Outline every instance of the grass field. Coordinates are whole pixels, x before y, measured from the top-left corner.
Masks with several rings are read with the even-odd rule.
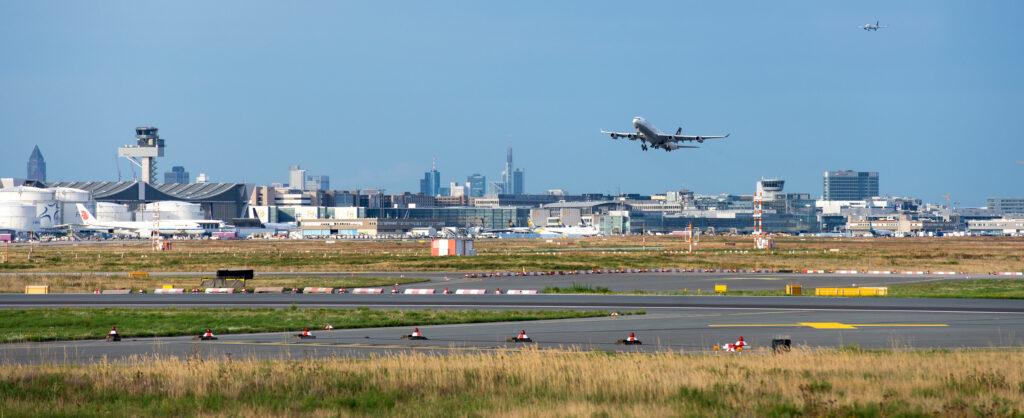
[[[123,337],[138,337],[198,335],[209,327],[217,334],[287,331],[299,331],[303,328],[321,329],[328,323],[337,329],[400,326],[424,326],[429,325],[596,317],[610,315],[609,311],[577,310],[497,311],[463,310],[454,311],[436,310],[381,310],[361,308],[356,309],[238,308],[211,309],[207,308],[34,308],[21,310],[3,310],[4,320],[0,322],[0,343],[54,340],[103,339],[112,326],[116,325]],[[638,314],[643,312],[635,311],[625,314]]]
[[[151,291],[165,285],[187,289],[199,287],[205,277],[197,275],[193,276],[166,276],[143,278],[130,278],[126,275],[102,276],[83,274],[44,275],[38,274],[13,274],[0,277],[0,293],[22,293],[26,285],[48,285],[50,293],[87,293],[99,289],[126,289]],[[284,287],[288,288],[321,287],[347,288],[417,283],[429,281],[429,279],[414,278],[411,274],[410,277],[366,277],[362,276],[342,277],[260,277],[247,283],[247,288],[264,287]]]
[[[22,244],[10,246],[7,263],[0,263],[0,271],[211,271],[219,268],[242,267],[265,271],[538,271],[610,268],[637,268],[656,267],[799,270],[805,269],[912,270],[933,270],[981,273],[1024,270],[1024,239],[992,237],[940,238],[818,238],[778,237],[775,252],[753,251],[750,237],[704,237],[693,254],[686,254],[687,241],[677,237],[605,237],[557,240],[477,240],[477,257],[429,257],[429,241],[340,241],[330,244],[320,241],[177,241],[173,251],[153,252],[148,242],[81,243],[56,245]]]
[[[488,353],[439,356],[408,354],[367,359],[338,358],[315,362],[300,360],[233,360],[225,361],[164,359],[92,365],[13,366],[0,367],[0,405],[8,416],[377,416],[424,417],[474,416],[589,417],[629,416],[814,417],[1017,417],[1024,413],[1024,351],[867,352],[858,350],[797,350],[780,356],[758,351],[732,354],[699,355],[577,352],[524,349]]]

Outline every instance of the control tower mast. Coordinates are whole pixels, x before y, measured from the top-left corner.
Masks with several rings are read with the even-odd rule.
[[[124,145],[118,149],[118,156],[124,157],[139,167],[142,175],[141,182],[153,184],[157,178],[157,170],[156,157],[164,157],[164,140],[159,138],[157,127],[136,127],[136,133],[137,143],[134,145]]]

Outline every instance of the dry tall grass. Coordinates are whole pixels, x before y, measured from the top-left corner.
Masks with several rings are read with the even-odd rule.
[[[50,293],[88,293],[98,289],[131,289],[135,291],[142,289],[148,291],[167,285],[188,289],[200,287],[204,279],[210,279],[213,275],[203,276],[199,275],[174,277],[156,276],[145,278],[129,278],[127,274],[106,276],[87,274],[57,274],[53,275],[33,274],[12,274],[0,276],[0,293],[21,293],[27,285],[48,285]],[[342,287],[346,288],[370,286],[384,286],[424,282],[428,280],[411,277],[368,277],[364,276],[342,277],[261,277],[247,283],[247,288],[267,287],[303,288],[308,287]]]
[[[0,265],[0,271],[208,271],[228,267],[248,267],[263,271],[388,271],[437,270],[456,271],[521,270],[562,270],[600,268],[671,267],[788,269],[931,270],[985,273],[996,271],[1024,271],[1024,239],[991,237],[943,238],[816,238],[779,237],[775,253],[756,252],[749,237],[704,237],[693,254],[686,254],[687,240],[677,237],[604,237],[558,240],[477,240],[478,257],[429,257],[429,243],[425,241],[339,241],[331,245],[321,241],[184,241],[176,243],[173,251],[156,253],[147,242],[80,243],[65,245],[15,245],[11,247],[9,261]]]
[[[1024,412],[1024,354],[1020,351],[891,352],[879,353],[799,350],[783,355],[752,351],[738,355],[624,354],[588,353],[529,350],[440,356],[407,354],[366,359],[294,360],[261,361],[253,360],[216,361],[164,359],[84,366],[11,366],[0,369],[0,405],[12,414],[219,415],[260,415],[525,416],[1019,416]]]

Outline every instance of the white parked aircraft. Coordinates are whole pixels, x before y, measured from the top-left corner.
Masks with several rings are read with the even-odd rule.
[[[203,235],[224,227],[223,221],[214,220],[174,220],[152,221],[98,221],[83,204],[76,204],[77,209],[84,225],[87,229],[105,231],[109,233],[135,234],[142,238],[146,238],[157,234],[162,235]]]
[[[876,31],[881,28],[886,28],[889,26],[881,26],[879,21],[877,21],[873,24],[869,23],[858,27],[866,31]]]
[[[682,148],[700,148],[695,146],[679,145],[680,142],[692,141],[702,143],[706,140],[711,139],[720,139],[727,138],[729,134],[714,136],[688,135],[683,135],[681,127],[676,130],[675,134],[666,134],[659,131],[642,117],[637,116],[633,118],[632,123],[636,131],[634,132],[620,132],[600,131],[604,134],[608,134],[612,139],[625,138],[632,140],[640,140],[642,149],[647,152],[649,145],[654,148],[658,148],[670,151]]]
[[[600,231],[595,226],[562,226],[560,227],[540,227],[533,230],[533,232],[538,234],[542,237],[546,238],[557,237],[588,237],[600,235]]]

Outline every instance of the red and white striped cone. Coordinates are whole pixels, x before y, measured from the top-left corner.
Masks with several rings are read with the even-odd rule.
[[[396,294],[399,293],[398,290],[398,286],[396,285],[392,287],[391,292],[392,294]]]
[[[509,338],[508,342],[533,342],[533,340],[526,334],[525,330],[521,330],[519,334],[517,336]]]
[[[102,293],[101,292],[99,288],[97,288],[94,290],[94,294],[98,295]]]
[[[450,295],[451,293],[450,289],[446,287],[443,291],[442,294],[446,295]]]
[[[311,334],[308,327],[307,327],[303,329],[303,330],[300,334],[296,334],[295,336],[301,339],[312,339],[316,338],[315,336]]]
[[[198,339],[203,340],[215,340],[217,339],[212,332],[212,330],[208,328]]]
[[[735,348],[736,346],[737,351],[741,351],[745,349],[747,349],[746,348],[748,344],[747,344],[742,336],[740,336],[736,342],[734,344]]]
[[[111,330],[107,333],[106,340],[109,341],[119,341],[122,339],[121,338],[117,330],[116,326],[112,326]]]
[[[643,343],[638,339],[636,338],[635,333],[636,332],[630,332],[629,336],[625,339],[617,341],[617,344],[632,345],[640,345]]]
[[[500,295],[502,294],[502,290],[500,288],[496,288],[495,290],[495,294]]]
[[[423,335],[420,331],[418,327],[415,327],[411,334],[405,335],[402,336],[403,339],[414,340],[428,340],[428,338],[424,336]]]

